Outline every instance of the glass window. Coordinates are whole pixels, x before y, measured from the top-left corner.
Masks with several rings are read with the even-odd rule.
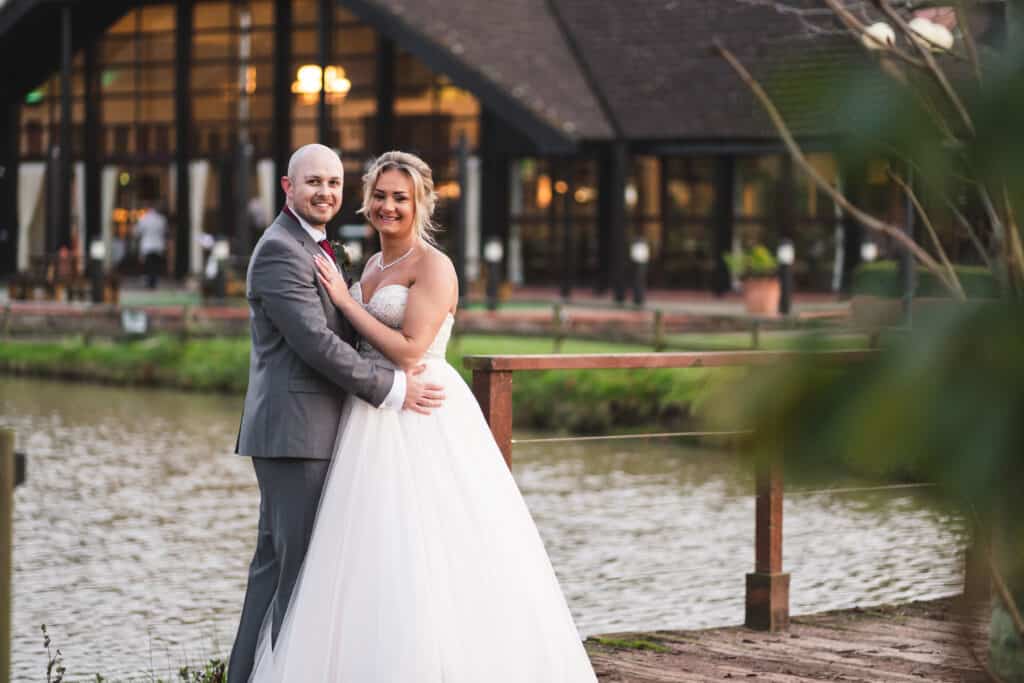
[[[100,75],[101,90],[104,96],[111,94],[129,94],[133,90],[135,82],[135,73],[133,67],[106,67]]]
[[[193,112],[194,118],[198,121],[225,121],[231,117],[233,112],[230,101],[222,95],[207,95],[195,95],[193,98]]]
[[[318,35],[315,28],[297,28],[293,30],[293,58],[301,59],[305,63],[317,63],[318,57]]]
[[[138,42],[139,60],[153,62],[160,61],[173,63],[175,56],[175,41],[174,30],[173,26],[166,31],[158,34],[148,33]]]
[[[252,29],[251,36],[252,58],[264,60],[268,62],[272,62],[274,55],[274,35],[272,29]]]
[[[292,6],[293,20],[294,24],[317,23],[319,20],[319,10],[317,0],[293,0]]]
[[[137,11],[133,10],[128,12],[114,23],[107,31],[107,36],[114,36],[134,33],[136,29],[137,15]]]
[[[333,51],[336,56],[341,55],[364,54],[373,53],[376,49],[376,33],[371,27],[346,25],[335,29]]]
[[[144,66],[139,68],[137,72],[139,91],[143,93],[173,93],[175,86],[175,71],[173,66]]]
[[[207,64],[195,65],[192,70],[192,91],[207,93],[216,92],[223,92],[227,89],[236,87],[237,71],[233,65],[227,64]]]
[[[274,3],[270,0],[257,0],[250,3],[250,8],[252,15],[253,25],[260,27],[273,27],[275,20],[275,12]]]
[[[197,3],[194,7],[194,17],[193,24],[195,29],[199,30],[215,28],[226,28],[231,26],[233,22],[233,16],[231,3],[227,2],[203,2]]]
[[[102,41],[100,51],[100,60],[106,64],[131,64],[136,58],[134,39],[130,37],[111,37],[109,36]]]
[[[201,62],[206,60],[234,58],[236,50],[234,37],[230,32],[215,31],[217,32],[206,32],[193,35],[193,56],[196,62]]]
[[[148,33],[154,34],[169,33],[173,35],[176,25],[175,7],[172,5],[152,5],[140,8],[141,12],[141,20],[143,29]]]

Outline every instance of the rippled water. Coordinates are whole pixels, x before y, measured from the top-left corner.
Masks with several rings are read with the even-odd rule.
[[[96,672],[121,680],[170,679],[179,666],[227,653],[233,638],[255,532],[257,493],[249,461],[232,455],[241,399],[149,390],[130,390],[0,378],[0,425],[17,429],[19,449],[30,453],[29,481],[15,493],[13,680],[45,680],[45,658],[39,626],[44,622],[63,653],[69,680],[92,679]],[[583,634],[658,628],[691,628],[742,622],[744,576],[753,566],[753,503],[750,477],[742,463],[727,454],[689,449],[665,441],[515,447],[515,474],[540,529]],[[792,574],[793,613],[947,595],[960,590],[961,521],[929,504],[919,489],[863,493],[789,495],[786,502],[785,566]]]

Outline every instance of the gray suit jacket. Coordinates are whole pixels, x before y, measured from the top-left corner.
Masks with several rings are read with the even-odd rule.
[[[250,311],[252,341],[248,385],[235,453],[247,456],[329,459],[332,455],[345,393],[351,393],[377,406],[384,401],[394,382],[394,371],[362,358],[353,347],[355,332],[337,310],[316,278],[313,256],[322,252],[292,216],[282,212],[260,238],[251,257],[247,274],[247,295]]]

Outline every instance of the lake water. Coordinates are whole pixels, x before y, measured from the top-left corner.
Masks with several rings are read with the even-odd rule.
[[[0,378],[0,426],[16,429],[19,449],[29,453],[29,480],[15,495],[13,629],[13,680],[45,680],[46,656],[39,627],[44,623],[63,654],[69,680],[93,680],[95,672],[120,681],[175,677],[179,666],[227,654],[233,638],[255,535],[257,492],[249,460],[232,455],[241,398]],[[695,449],[675,440],[634,441],[516,446],[514,472],[543,537],[582,634],[661,628],[692,628],[742,623],[744,574],[753,569],[753,505],[751,477],[744,462],[730,453]],[[961,590],[962,520],[930,504],[923,488],[880,491],[790,495],[786,499],[784,564],[792,576],[791,598],[793,614],[949,595]]]

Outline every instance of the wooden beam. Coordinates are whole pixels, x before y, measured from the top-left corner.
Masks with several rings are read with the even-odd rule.
[[[273,61],[273,76],[272,153],[275,164],[275,173],[278,178],[286,175],[288,162],[292,153],[292,100],[291,85],[293,76],[292,71],[292,0],[275,0],[274,50]],[[277,182],[276,187],[276,207],[282,207],[286,201],[283,188]]]
[[[176,11],[175,55],[175,124],[176,202],[174,209],[176,217],[174,272],[176,277],[183,278],[191,269],[191,253],[195,246],[191,216],[191,179],[189,167],[193,146],[193,132],[190,85],[191,81],[193,0],[178,0]]]
[[[0,227],[0,257],[0,276],[16,273],[17,267],[18,235],[17,198],[18,166],[19,166],[20,112],[19,98],[15,93],[3,92],[0,96]]]
[[[615,301],[621,304],[626,301],[627,279],[627,222],[625,200],[625,189],[629,162],[627,144],[623,141],[615,141],[610,144],[610,151],[606,168],[601,170],[609,175],[606,186],[610,194],[605,206],[608,213],[608,237],[609,279]]]
[[[734,218],[735,171],[735,157],[728,155],[720,155],[715,159],[714,182],[714,196],[712,212],[713,247],[714,269],[712,276],[712,292],[721,295],[731,290],[731,276],[722,255],[732,249]]]
[[[54,237],[53,251],[62,246],[70,247],[71,231],[71,183],[73,148],[71,129],[72,121],[72,7],[64,4],[61,8],[61,61],[60,82],[61,86],[59,133],[59,151],[55,186],[51,186],[46,190],[56,195],[54,226]]]
[[[101,170],[100,157],[102,153],[102,103],[99,65],[98,60],[98,42],[92,42],[86,46],[84,53],[85,69],[85,86],[84,159],[85,209],[84,223],[85,229],[85,242],[82,246],[82,252],[87,263],[89,258],[89,248],[93,241],[101,239],[102,235],[101,194]]]
[[[335,147],[330,117],[330,110],[327,99],[326,84],[326,68],[331,65],[332,51],[332,42],[334,26],[334,0],[320,0],[319,5],[318,40],[318,60],[321,71],[321,87],[318,100],[318,142],[331,147]]]
[[[758,365],[768,365],[800,359],[812,359],[819,364],[842,364],[860,362],[875,355],[875,351],[829,351],[812,353],[795,351],[719,351],[646,354],[567,354],[466,356],[463,360],[464,367],[476,371],[530,371],[572,369],[633,369],[656,368],[732,367]]]
[[[13,498],[15,483],[15,432],[10,429],[0,429],[0,681],[10,681],[11,661],[11,611],[13,528]]]
[[[512,401],[511,397],[512,381],[512,372],[481,370],[473,370],[473,392],[489,425],[506,464],[511,468]]]
[[[378,155],[395,148],[394,129],[395,114],[394,110],[396,87],[395,77],[396,50],[394,41],[383,35],[378,33],[377,44],[377,62],[376,66],[377,82],[376,132],[373,153]]]

